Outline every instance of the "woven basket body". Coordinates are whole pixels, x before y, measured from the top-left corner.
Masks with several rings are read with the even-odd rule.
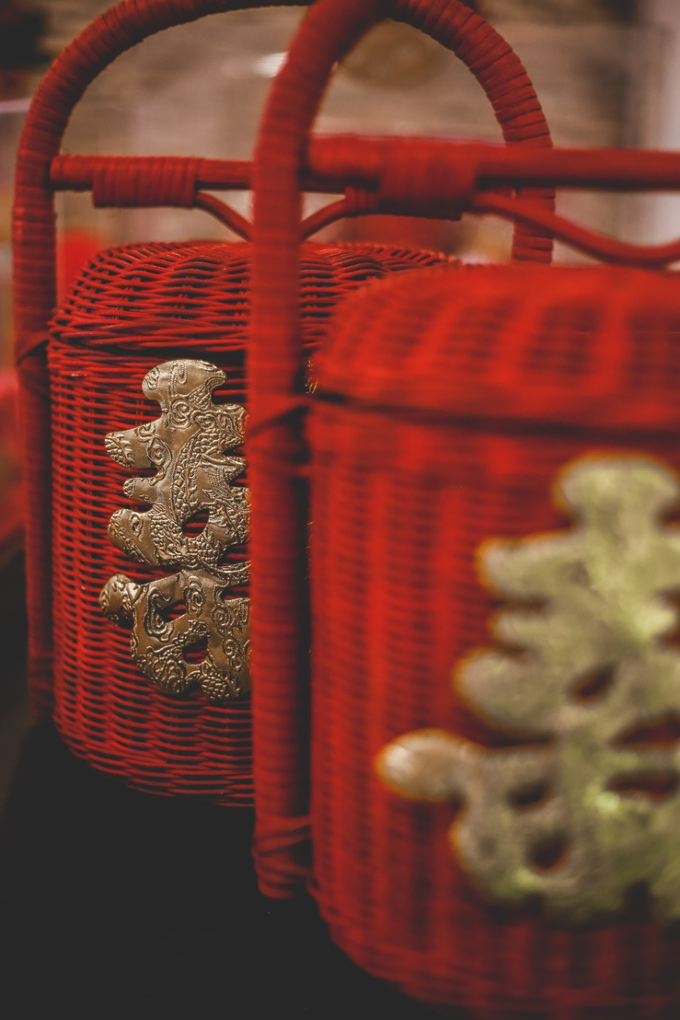
[[[408,800],[389,789],[376,772],[376,756],[389,742],[411,731],[434,727],[489,747],[518,743],[481,718],[453,683],[454,668],[471,652],[496,646],[489,624],[502,605],[477,572],[478,549],[488,538],[516,539],[575,527],[554,502],[554,484],[566,466],[583,457],[640,456],[680,472],[679,413],[676,395],[680,338],[680,296],[674,276],[630,270],[534,267],[469,267],[455,274],[436,269],[371,287],[340,306],[318,368],[319,384],[309,432],[312,449],[312,608],[313,616],[312,819],[316,895],[338,945],[363,967],[426,1002],[469,1009],[484,1018],[543,1016],[565,1018],[674,1016],[680,1001],[678,930],[656,924],[643,906],[577,928],[546,921],[541,903],[512,910],[492,906],[459,865],[447,834],[456,814],[453,804]]]
[[[132,473],[113,463],[104,446],[104,435],[158,419],[159,405],[144,398],[140,385],[148,370],[162,362],[184,356],[211,361],[227,372],[227,382],[218,395],[245,406],[244,352],[249,318],[250,248],[249,244],[200,243],[132,245],[103,252],[84,269],[66,303],[55,315],[48,351],[51,393],[53,452],[53,550],[56,725],[71,747],[97,767],[124,776],[133,786],[159,793],[208,795],[221,803],[249,803],[252,799],[252,777],[249,697],[215,705],[198,692],[180,698],[169,696],[144,677],[131,658],[129,628],[114,627],[99,609],[98,592],[111,575],[125,572],[141,583],[171,572],[134,563],[108,540],[107,525],[116,508],[135,505],[122,494],[123,483]],[[303,310],[306,350],[311,354],[323,332],[327,315],[343,294],[362,282],[395,271],[435,263],[438,257],[412,251],[355,245],[347,248],[308,244],[303,254]]]

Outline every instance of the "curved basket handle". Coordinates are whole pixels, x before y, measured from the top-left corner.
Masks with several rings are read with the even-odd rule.
[[[124,0],[94,20],[57,58],[40,86],[29,110],[21,137],[16,170],[14,225],[14,298],[17,360],[21,360],[34,344],[36,335],[42,331],[55,305],[54,236],[54,206],[52,193],[48,188],[50,162],[57,155],[72,111],[91,83],[114,59],[146,38],[169,27],[193,21],[212,13],[276,6],[307,6],[311,0]],[[444,27],[444,21],[438,22],[441,1],[416,5],[402,0],[390,6],[389,14],[396,19],[411,21],[455,51],[477,76],[492,104],[506,141],[550,145],[548,127],[523,66],[504,42],[493,30],[461,4],[468,17],[463,25]],[[537,232],[520,227],[514,249],[515,257],[545,259],[551,242]]]
[[[249,352],[250,426],[247,436],[254,518],[252,557],[254,684],[254,753],[257,820],[255,854],[261,891],[276,897],[290,896],[300,884],[304,857],[303,841],[299,838],[307,805],[306,741],[304,731],[309,642],[304,609],[307,597],[306,558],[306,496],[296,468],[307,456],[295,412],[300,407],[299,268],[300,176],[310,129],[334,66],[368,28],[386,15],[407,22],[432,36],[460,57],[484,86],[508,141],[548,147],[550,139],[544,116],[524,68],[500,36],[459,0],[318,0],[303,22],[269,96],[260,131],[254,171],[255,200],[252,339]],[[549,262],[551,239],[533,229],[516,237],[514,257]],[[537,192],[551,209],[552,191]]]
[[[37,90],[26,119],[19,146],[15,183],[14,228],[14,299],[17,361],[21,360],[33,344],[35,335],[44,329],[55,305],[54,239],[55,235],[53,194],[48,186],[51,161],[59,152],[63,136],[73,110],[93,80],[120,55],[148,37],[170,27],[198,20],[207,14],[277,6],[306,6],[312,0],[124,0],[97,17],[56,59]]]

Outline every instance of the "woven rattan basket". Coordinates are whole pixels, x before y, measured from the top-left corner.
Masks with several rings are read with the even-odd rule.
[[[678,1009],[678,710],[677,593],[680,588],[678,411],[674,393],[680,338],[680,294],[676,274],[659,270],[680,256],[680,243],[645,250],[597,237],[529,203],[489,191],[525,183],[678,188],[679,154],[566,151],[520,153],[426,142],[327,140],[308,151],[308,170],[346,173],[417,208],[489,210],[537,224],[618,266],[589,268],[536,266],[438,267],[369,285],[339,305],[330,323],[305,434],[310,452],[312,677],[312,890],[338,944],[367,970],[450,1015],[464,1008],[484,1020],[539,1016],[565,1019],[674,1017]],[[271,275],[295,250],[277,251],[267,238],[268,211],[291,184],[276,177],[288,152],[282,138],[278,152],[258,165],[256,259],[253,412],[266,420],[268,391],[258,392],[260,358],[300,356],[293,327],[277,330],[263,265]],[[266,450],[253,449],[253,495],[261,525],[253,540],[254,583],[275,571],[281,592],[305,580],[272,554],[284,541],[272,513],[282,492],[264,478],[265,455],[303,445],[303,435],[279,427]],[[294,42],[269,104],[283,104],[289,89],[314,96],[315,80],[295,60],[330,21],[345,49],[385,6],[320,0]],[[291,704],[304,697],[279,657]],[[258,674],[260,689],[273,682],[273,656]],[[272,632],[281,615],[272,596],[265,622]],[[275,136],[276,124],[264,118],[262,152]],[[259,747],[262,716],[255,711],[255,749]],[[289,818],[290,841],[304,829]],[[285,652],[297,664],[293,637]],[[279,407],[295,395],[278,392]]]
[[[195,689],[178,698],[150,683],[131,656],[130,628],[115,627],[102,614],[97,596],[109,578],[129,574],[139,586],[163,575],[158,565],[136,564],[106,537],[110,518],[122,508],[134,515],[141,507],[122,492],[135,470],[112,462],[105,436],[147,426],[160,418],[158,405],[143,397],[142,382],[158,364],[187,358],[206,360],[226,372],[227,381],[217,389],[216,399],[246,406],[245,357],[249,324],[250,248],[249,242],[141,243],[101,252],[81,273],[63,306],[54,311],[53,196],[60,189],[92,190],[95,206],[168,205],[205,208],[247,238],[250,225],[203,189],[249,186],[250,164],[214,160],[59,156],[59,146],[70,112],[93,78],[121,52],[159,29],[216,11],[260,4],[156,0],[127,0],[96,20],[57,60],[36,96],[27,119],[18,161],[15,224],[15,295],[28,503],[27,542],[31,653],[30,686],[36,712],[51,712],[70,748],[99,768],[121,776],[134,786],[157,793],[202,795],[227,805],[252,802],[251,711],[248,695],[216,704]],[[308,354],[319,344],[329,312],[346,292],[372,278],[441,261],[443,256],[376,245],[331,246],[308,243],[304,250],[301,281],[301,311]],[[456,32],[444,41],[471,66],[495,106],[506,137],[545,144],[548,133],[528,80],[514,55],[481,20],[457,2],[448,5],[457,17]],[[365,195],[350,189],[346,197],[302,226],[306,233],[342,215],[371,210]],[[203,518],[178,521],[188,536],[200,539]],[[430,8],[423,3],[404,6],[417,19],[425,19]],[[232,565],[245,558],[243,545],[229,553]],[[529,229],[517,242],[530,247],[535,233]],[[505,80],[518,82],[510,100],[505,94]],[[248,591],[242,584],[232,593],[242,598]],[[539,111],[527,121],[526,107]],[[281,120],[298,115],[293,107]],[[343,192],[344,182],[328,189]]]
[[[132,245],[104,252],[82,272],[70,297],[56,314],[48,346],[53,440],[54,720],[71,747],[99,768],[124,776],[132,785],[154,792],[208,795],[223,803],[252,803],[252,776],[249,696],[212,704],[198,689],[177,698],[146,679],[131,656],[129,627],[113,626],[100,610],[99,593],[108,577],[130,574],[140,583],[160,575],[157,567],[135,564],[106,537],[111,516],[127,502],[121,492],[132,471],[112,462],[105,445],[106,434],[159,419],[159,407],[143,397],[142,381],[153,366],[176,359],[200,358],[226,371],[227,383],[219,388],[217,397],[245,407],[244,353],[246,341],[250,248],[249,244],[206,243]],[[437,260],[425,253],[356,246],[351,250],[309,244],[304,261],[307,350],[316,349],[325,317],[344,292],[373,277]],[[203,520],[184,528],[199,533]]]
[[[637,775],[648,751],[661,756],[676,732],[673,694],[653,707],[642,691],[620,715],[615,702],[625,676],[609,635],[625,608],[645,617],[646,573],[626,587],[626,561],[644,572],[645,540],[633,529],[655,509],[653,487],[662,476],[679,497],[678,411],[674,397],[680,322],[678,283],[671,275],[618,268],[472,267],[457,273],[424,270],[408,282],[379,285],[343,307],[319,370],[319,393],[309,429],[312,452],[314,695],[312,757],[314,876],[319,906],[339,944],[364,967],[428,1002],[468,1007],[487,1018],[545,1013],[558,1017],[671,1015],[679,1002],[677,926],[660,926],[640,902],[600,917],[594,908],[575,929],[566,895],[562,920],[549,894],[579,846],[604,886],[621,861],[565,811],[555,834],[540,815],[568,795],[572,769],[613,814],[635,804],[653,826],[655,805],[673,797],[672,766],[647,759],[647,774]],[[580,617],[566,567],[553,581],[565,540],[574,542],[572,573],[579,569],[578,543],[586,517],[606,513],[601,529],[612,561]],[[493,898],[481,857],[484,844],[524,850],[527,894]],[[499,797],[455,784],[458,750],[478,754]],[[596,503],[596,485],[628,487],[646,505],[627,526],[614,519],[617,500]],[[560,732],[568,755],[569,712],[580,714],[572,723],[588,749],[576,763],[553,759],[542,742]],[[597,742],[621,740],[620,760],[598,777]],[[635,875],[638,844],[620,824],[621,857]],[[530,782],[516,771],[518,755],[534,753],[543,764]],[[494,564],[505,549],[517,559],[509,581]],[[604,569],[584,537],[582,571]],[[590,486],[583,495],[569,496],[579,478]],[[517,708],[508,707],[515,675]],[[607,593],[609,575],[622,594]]]

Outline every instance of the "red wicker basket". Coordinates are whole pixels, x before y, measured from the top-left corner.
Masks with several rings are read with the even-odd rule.
[[[248,695],[221,703],[209,702],[198,689],[178,699],[145,678],[131,655],[129,626],[113,626],[100,609],[99,593],[104,583],[114,575],[128,575],[140,583],[161,575],[158,567],[132,563],[128,555],[109,540],[106,529],[113,514],[128,503],[122,489],[132,470],[113,463],[105,445],[106,434],[159,419],[159,407],[143,397],[142,381],[153,366],[179,358],[204,359],[226,372],[227,381],[215,395],[241,406],[247,405],[244,372],[250,263],[250,244],[204,243],[131,245],[104,252],[83,270],[70,296],[56,313],[48,346],[53,446],[54,720],[60,732],[72,749],[97,767],[123,776],[130,784],[152,792],[207,795],[224,804],[253,803],[250,702]],[[351,250],[309,244],[304,250],[306,350],[315,350],[325,319],[340,296],[363,280],[437,261],[426,253],[355,245]]]
[[[134,466],[113,463],[105,445],[106,434],[147,426],[160,418],[158,406],[144,399],[141,382],[156,365],[178,359],[206,359],[227,373],[216,397],[242,406],[246,404],[244,360],[248,330],[251,251],[249,243],[135,244],[102,252],[82,271],[64,305],[54,312],[53,195],[58,188],[91,189],[95,205],[169,205],[202,207],[248,238],[249,224],[202,189],[249,186],[249,164],[174,158],[134,158],[58,156],[59,143],[70,112],[93,78],[121,52],[151,33],[209,12],[262,4],[212,0],[127,0],[96,20],[60,57],[44,81],[29,114],[19,154],[15,224],[16,306],[29,509],[27,526],[32,698],[37,711],[52,711],[59,730],[72,749],[95,765],[148,792],[204,795],[224,804],[250,804],[253,793],[250,699],[246,696],[221,703],[208,701],[199,690],[175,698],[146,680],[131,655],[130,628],[115,628],[102,614],[97,596],[109,577],[129,574],[139,586],[164,576],[162,566],[147,562],[135,565],[106,535],[111,516],[125,506],[135,515],[135,500],[122,494]],[[323,335],[325,319],[343,294],[369,279],[441,261],[442,256],[375,245],[332,246],[308,243],[302,262],[301,305],[306,351],[312,352]],[[536,104],[531,87],[514,55],[504,45],[478,68],[480,47],[465,49],[482,21],[463,22],[448,45],[471,65],[493,102],[507,137],[548,140],[540,109],[527,128],[524,106]],[[305,233],[345,213],[356,214],[369,204],[361,193],[351,193],[303,226]],[[192,539],[199,541],[205,521],[179,522]],[[520,79],[511,103],[504,97],[505,78]],[[242,545],[229,555],[232,565],[246,556]]]
[[[589,504],[571,493],[575,482],[643,486],[651,520],[659,477],[680,495],[677,404],[674,395],[680,337],[680,291],[673,275],[615,268],[471,267],[457,273],[424,270],[408,281],[378,284],[343,305],[319,366],[319,393],[310,424],[312,493],[313,677],[312,761],[314,877],[317,900],[337,942],[362,966],[428,1002],[468,1007],[482,1017],[671,1016],[680,1004],[678,925],[661,927],[638,901],[612,918],[592,910],[575,929],[568,903],[553,905],[549,891],[587,836],[565,811],[560,860],[554,860],[540,814],[567,796],[571,773],[586,774],[608,812],[635,806],[653,827],[655,797],[674,794],[669,760],[639,776],[677,735],[675,705],[649,705],[640,690],[625,713],[608,723],[608,705],[622,681],[608,658],[607,627],[599,621],[603,655],[593,654],[591,619],[617,620],[627,606],[643,616],[646,606],[622,567],[636,555],[635,532],[617,531],[609,504],[611,575],[623,588],[619,603],[601,578],[583,618],[572,605],[567,573],[556,589],[548,577],[569,535],[576,549]],[[533,823],[537,831],[526,849],[526,895],[494,896],[481,857],[483,840],[520,841]],[[488,822],[473,816],[478,792],[450,779],[462,750],[486,762],[501,797],[487,796]],[[568,712],[581,713],[563,740],[565,756],[580,738],[586,740],[594,765],[545,760],[545,741],[569,725]],[[598,778],[593,742],[604,725],[615,727],[600,740],[623,740],[620,761]],[[534,754],[541,765],[533,786],[514,772],[520,754]],[[642,850],[620,822],[621,855],[632,871]],[[540,726],[541,698],[552,698],[554,717]],[[501,574],[505,549],[517,562],[510,580]],[[551,666],[551,639],[562,649],[564,669]],[[561,626],[560,614],[572,613],[566,634],[551,636]],[[516,672],[518,711],[507,706]],[[583,562],[598,564],[584,540]],[[622,867],[616,854],[603,868]]]
[[[397,201],[495,211],[541,225],[627,268],[529,266],[435,268],[369,285],[338,306],[317,364],[318,381],[306,434],[311,451],[312,799],[313,893],[338,945],[367,970],[445,1012],[466,1008],[484,1020],[537,1016],[566,1019],[674,1017],[680,1007],[678,720],[677,594],[680,589],[680,463],[675,385],[680,338],[680,291],[675,274],[633,267],[661,267],[680,257],[680,243],[644,251],[590,235],[531,204],[484,191],[521,182],[678,187],[679,155],[563,152],[524,156],[428,143],[328,141],[311,148],[307,164],[318,172],[344,171]],[[291,156],[272,119],[265,122],[258,170],[253,359],[255,429],[266,418],[265,357],[297,359],[294,328],[277,330],[272,313],[295,315],[294,303],[275,302],[264,277],[295,252],[276,250],[267,238],[268,217],[291,183],[276,177]],[[251,439],[254,593],[275,571],[280,593],[305,584],[291,567],[294,519],[287,535],[271,513],[284,488],[267,481],[265,463],[303,438],[279,425]],[[290,63],[274,87],[269,106],[283,105],[289,90],[314,96],[315,78],[290,67],[330,23],[345,49],[385,5],[320,0],[292,46]],[[275,677],[262,643],[284,620],[273,594],[255,630],[258,685],[255,719],[255,755],[266,729],[257,701]],[[285,826],[264,816],[258,824],[282,850]],[[294,672],[278,657],[278,675],[287,679],[289,704],[295,704]],[[262,805],[265,774],[256,755],[257,798]],[[278,564],[273,553],[286,541],[289,560]],[[293,636],[285,652],[298,668]],[[303,828],[287,819],[291,842]]]

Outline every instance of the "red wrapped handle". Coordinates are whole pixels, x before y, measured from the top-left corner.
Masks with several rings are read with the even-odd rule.
[[[16,340],[16,354],[18,362],[29,352],[48,321],[55,304],[54,239],[55,234],[53,192],[49,185],[51,161],[59,152],[63,136],[73,110],[93,80],[120,55],[148,37],[170,27],[195,21],[208,14],[276,6],[304,6],[311,0],[124,0],[97,18],[59,55],[43,80],[31,104],[20,141],[16,171],[14,217],[14,277]]]
[[[301,406],[298,310],[298,227],[301,209],[300,180],[311,126],[334,66],[368,28],[386,14],[416,26],[456,53],[471,69],[485,89],[503,129],[505,141],[550,146],[548,129],[533,88],[520,62],[497,33],[459,0],[319,0],[308,14],[290,49],[288,61],[274,83],[262,122],[254,172],[255,207],[253,301],[253,333],[249,364],[251,424],[248,440],[254,518],[252,560],[254,683],[254,751],[257,818],[255,852],[261,890],[274,897],[292,895],[304,874],[304,819],[307,809],[307,745],[305,725],[309,643],[306,622],[306,496],[298,468],[306,453],[295,411]],[[552,241],[542,231],[531,228],[516,233],[514,258],[549,262]],[[552,191],[538,193],[551,209]]]

